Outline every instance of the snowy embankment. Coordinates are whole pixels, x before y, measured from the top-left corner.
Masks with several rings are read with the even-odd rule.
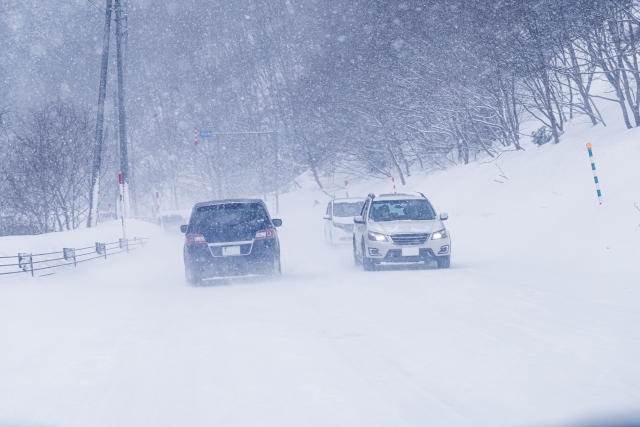
[[[54,276],[0,280],[0,425],[92,426],[201,425],[250,426],[369,426],[574,426],[601,419],[611,426],[618,417],[640,419],[640,210],[640,168],[640,131],[578,125],[566,132],[560,145],[526,146],[527,152],[506,153],[492,162],[456,167],[427,176],[416,173],[397,189],[423,191],[440,212],[448,212],[453,245],[451,270],[386,269],[366,273],[353,265],[350,246],[331,248],[324,245],[322,217],[328,197],[308,180],[301,190],[281,196],[282,279],[229,282],[197,288],[184,285],[180,235],[167,235],[150,224],[128,234],[153,238],[150,244],[128,255],[58,271]],[[0,238],[2,252],[30,251],[48,245],[51,249],[119,238],[119,222],[94,229],[29,238]],[[391,191],[390,181],[382,180],[351,181],[350,195]],[[599,206],[584,143],[592,141],[605,202]]]
[[[495,159],[485,158],[484,162],[458,166],[427,176],[417,174],[407,178],[407,186],[400,185],[396,176],[397,191],[419,191],[427,195],[438,211],[449,213],[453,244],[452,260],[457,266],[486,263],[539,264],[543,269],[569,267],[588,272],[599,270],[612,279],[618,278],[624,281],[640,279],[640,219],[640,129],[614,129],[602,126],[594,127],[584,124],[570,128],[559,145],[547,144],[541,147],[525,144],[526,152],[507,152]],[[390,179],[370,180],[354,184],[352,178],[349,190],[351,196],[392,192]],[[592,143],[603,196],[603,204],[599,206],[586,146],[587,141]],[[309,203],[312,196],[324,202],[330,200],[318,190],[303,203]],[[316,184],[307,179],[307,188],[313,188]],[[344,191],[338,191],[336,197],[344,197]]]
[[[71,266],[53,267],[68,262],[57,258],[62,257],[61,251],[65,248],[75,248],[78,262],[91,261],[87,264],[81,264],[81,273],[96,275],[98,270],[110,266],[111,262],[104,264],[103,260],[93,259],[99,255],[94,250],[96,242],[107,244],[107,259],[110,255],[119,253],[118,242],[123,236],[122,224],[119,220],[104,222],[93,228],[84,228],[62,232],[50,233],[39,235],[15,236],[0,237],[0,257],[11,257],[0,260],[0,274],[0,287],[3,283],[29,280],[31,275],[21,273],[19,267],[12,265],[18,262],[17,257],[19,253],[33,254],[33,258],[36,277],[46,276],[56,274],[64,276],[69,273],[64,271]],[[127,237],[130,241],[130,250],[139,249],[133,238],[166,239],[165,235],[160,228],[152,224],[136,220],[128,220],[127,225]],[[39,254],[50,254],[41,256]]]
[[[0,256],[15,256],[20,252],[37,254],[46,252],[60,251],[65,247],[71,248],[88,247],[93,245],[97,242],[103,243],[116,242],[123,237],[122,223],[119,219],[102,223],[92,228],[82,228],[63,232],[49,233],[40,235],[18,236],[10,236],[0,237]],[[129,220],[127,224],[127,236],[130,240],[135,237],[142,238],[151,238],[163,235],[159,227],[143,221]]]

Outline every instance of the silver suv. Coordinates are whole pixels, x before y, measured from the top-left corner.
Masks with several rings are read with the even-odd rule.
[[[444,212],[438,216],[430,203],[422,193],[411,193],[409,194],[385,194],[379,195],[369,194],[365,201],[360,215],[354,218],[355,226],[353,236],[353,254],[356,265],[362,264],[365,271],[374,270],[376,266],[382,263],[428,263],[435,260],[439,268],[449,268],[450,264],[451,243],[450,236],[443,223],[449,216]]]

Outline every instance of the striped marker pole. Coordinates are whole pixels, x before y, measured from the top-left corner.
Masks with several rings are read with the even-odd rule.
[[[596,170],[596,167],[593,158],[592,148],[592,144],[587,142],[586,147],[587,147],[590,160],[591,164],[591,168],[593,173],[595,185],[596,187],[599,204],[602,204],[602,196],[601,191],[599,186],[599,182]]]
[[[349,181],[348,178],[345,178],[345,187],[346,195],[347,199],[349,197],[348,188]]]
[[[393,186],[393,191],[394,195],[396,193],[396,189],[394,176],[392,173],[391,177]]]
[[[197,146],[198,144],[198,132],[197,127],[194,127],[194,145]]]

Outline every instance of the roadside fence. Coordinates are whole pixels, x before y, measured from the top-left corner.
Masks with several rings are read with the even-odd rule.
[[[20,253],[16,256],[0,256],[0,276],[23,273],[30,273],[33,278],[34,272],[72,265],[75,266],[79,263],[98,259],[124,252],[128,252],[143,246],[145,242],[148,242],[149,238],[141,238],[135,237],[131,239],[120,239],[116,242],[104,243],[96,242],[95,245],[81,248],[64,248],[60,251],[36,254],[30,253]]]

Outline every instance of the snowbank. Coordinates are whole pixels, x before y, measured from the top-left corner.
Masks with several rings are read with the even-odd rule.
[[[16,256],[19,252],[30,253],[42,253],[62,250],[65,247],[71,248],[88,247],[93,245],[97,242],[105,243],[118,241],[122,236],[122,224],[120,220],[101,222],[97,227],[89,228],[80,228],[75,230],[37,235],[21,236],[8,236],[0,237],[0,256]],[[156,225],[142,221],[130,220],[127,223],[127,236],[130,240],[134,237],[156,238],[163,235],[162,230]]]
[[[396,180],[397,191],[420,191],[428,197],[439,212],[447,212],[451,216],[448,224],[453,240],[452,263],[456,264],[501,263],[534,264],[554,268],[566,264],[588,271],[606,271],[611,278],[640,283],[640,216],[640,129],[625,129],[581,124],[569,128],[558,145],[548,144],[541,146],[525,145],[526,152],[507,152],[494,159],[486,158],[484,162],[462,165],[428,175],[418,172],[406,179],[407,185],[403,186]],[[322,202],[313,215],[320,215],[329,199],[311,179],[304,179],[304,190],[291,195],[300,206],[312,207],[315,199]],[[350,196],[364,196],[369,193],[387,193],[392,191],[391,179],[376,179],[355,182],[352,178],[349,189]],[[603,204],[599,206],[586,146],[591,141],[603,196]],[[336,181],[343,181],[345,177],[337,176]],[[335,194],[343,198],[344,190]]]

